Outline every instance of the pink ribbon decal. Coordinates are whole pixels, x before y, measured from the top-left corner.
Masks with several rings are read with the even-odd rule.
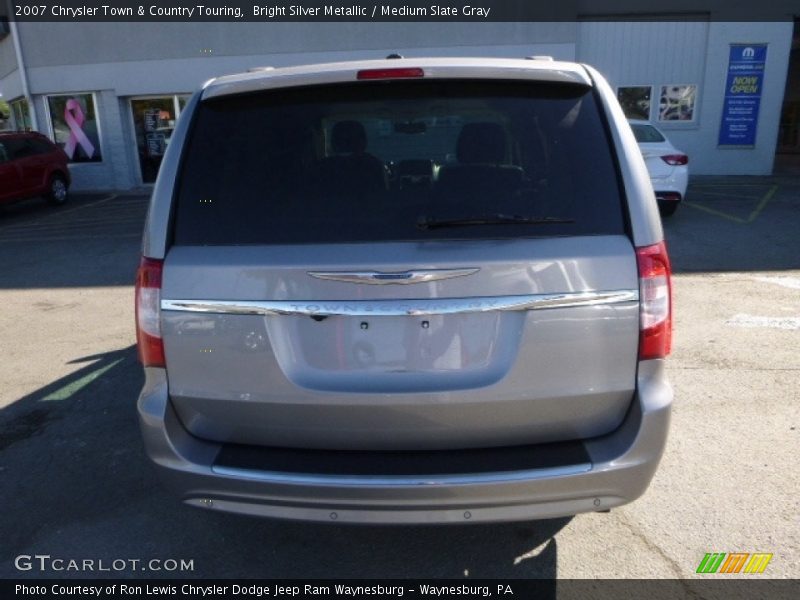
[[[80,145],[90,160],[96,150],[82,129],[85,117],[80,104],[76,99],[67,99],[64,115],[65,120],[70,129],[70,135],[63,149],[69,158],[72,159],[77,145]]]

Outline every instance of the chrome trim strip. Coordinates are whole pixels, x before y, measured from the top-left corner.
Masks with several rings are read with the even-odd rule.
[[[377,285],[408,284],[424,283],[471,275],[479,271],[479,268],[465,268],[461,269],[443,269],[417,270],[401,272],[353,271],[331,272],[306,272],[310,276],[318,279],[353,283]]]
[[[212,466],[212,472],[221,475],[256,480],[267,483],[295,485],[309,485],[351,487],[382,487],[452,485],[471,485],[508,483],[574,475],[592,471],[592,463],[580,463],[575,465],[517,471],[467,474],[416,475],[411,476],[407,475],[396,476],[386,475],[330,475],[260,471],[222,466]]]
[[[615,304],[639,301],[639,290],[606,291],[523,295],[494,297],[413,299],[405,300],[381,300],[257,301],[195,300],[161,299],[161,309],[166,311],[269,316],[281,315],[290,316],[344,316],[353,317],[376,316],[416,316],[477,313],[496,311],[518,311]]]

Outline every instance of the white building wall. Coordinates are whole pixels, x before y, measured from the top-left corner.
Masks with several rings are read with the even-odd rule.
[[[546,53],[558,59],[586,61],[602,71],[613,86],[651,85],[656,108],[661,84],[697,84],[698,94],[694,122],[661,122],[672,142],[688,154],[693,174],[766,174],[771,173],[792,36],[792,23],[650,22],[574,22],[570,23],[395,23],[167,24],[20,23],[20,36],[40,130],[50,134],[44,97],[49,94],[95,92],[100,123],[103,163],[73,165],[74,189],[127,189],[141,183],[132,127],[129,99],[134,96],[188,94],[212,77],[263,65],[283,66],[304,63],[383,57],[394,51],[409,57],[434,55],[519,57]],[[769,47],[755,148],[721,148],[717,146],[730,43],[767,43]],[[10,35],[0,45],[0,87],[6,101],[21,95],[21,81],[12,55]],[[76,37],[93,43],[74,44]]]
[[[577,42],[577,60],[589,63],[598,68],[615,88],[622,86],[651,85],[653,89],[651,118],[663,129],[673,143],[690,156],[690,171],[695,174],[734,174],[761,175],[770,174],[772,169],[792,35],[792,23],[662,22],[589,22],[580,24]],[[734,43],[768,43],[768,48],[756,143],[753,148],[718,147],[717,143],[721,122],[730,46]],[[669,84],[697,84],[698,90],[694,121],[656,121],[660,86]]]
[[[792,40],[793,22],[776,22],[772,23],[712,23],[709,32],[705,78],[707,91],[702,101],[702,116],[707,134],[692,140],[692,151],[705,172],[712,173],[746,175],[763,175],[772,173]],[[768,46],[756,141],[754,148],[717,147],[717,142],[722,113],[728,65],[730,43],[766,43]]]
[[[17,67],[17,61],[11,35],[7,35],[0,43],[0,93],[5,101],[9,101],[22,95],[22,83],[20,77],[20,73]]]
[[[4,100],[9,101],[22,95],[22,83],[20,77],[19,71],[15,69],[15,70],[0,78],[0,91],[3,95]]]
[[[0,80],[17,69],[17,63],[14,49],[10,34],[1,39],[8,41],[5,43],[0,43]]]
[[[129,189],[141,183],[129,101],[134,96],[190,94],[210,78],[265,65],[277,67],[308,63],[383,57],[395,52],[408,56],[474,56],[519,57],[542,54],[565,60],[574,60],[577,23],[446,23],[442,24],[306,23],[263,24],[253,23],[150,24],[105,23],[21,23],[20,30],[29,84],[41,130],[51,135],[45,99],[50,94],[94,92],[99,121],[103,162],[72,164],[73,190]],[[6,86],[8,99],[20,95],[17,70],[0,80],[0,91]],[[76,38],[92,40],[91,44],[74,44]]]
[[[221,56],[204,59],[192,58],[181,58],[123,62],[119,63],[105,62],[88,64],[27,67],[29,82],[33,94],[48,94],[66,91],[92,91],[100,89],[112,89],[120,96],[152,95],[193,92],[210,78],[243,71],[253,67],[266,66],[281,67],[308,63],[331,62],[372,58],[383,58],[394,51],[408,57],[437,56],[486,56],[519,58],[534,54],[548,54],[564,60],[575,60],[575,47],[574,43],[532,44],[520,45],[474,46],[411,48],[386,48],[368,51],[359,50],[249,55],[243,56]]]
[[[26,22],[18,24],[27,65],[31,67],[142,61],[188,58],[207,60],[219,57],[237,57],[271,55],[282,64],[287,64],[281,55],[312,53],[320,54],[350,52],[358,52],[360,56],[384,56],[387,51],[399,52],[405,49],[448,48],[462,56],[472,48],[574,43],[577,24],[573,22],[541,23],[537,22],[487,23],[446,22],[386,23],[355,22],[345,23],[288,23],[241,22],[235,23],[203,22],[185,23],[67,22],[63,23]]]
[[[580,24],[577,43],[578,60],[589,63],[603,73],[612,85],[633,85],[656,84],[654,77],[669,83],[702,83],[705,67],[705,55],[709,22],[586,22]]]

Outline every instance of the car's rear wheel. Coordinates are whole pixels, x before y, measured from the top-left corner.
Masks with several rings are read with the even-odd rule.
[[[668,203],[659,203],[659,209],[661,216],[665,217],[672,216],[676,211],[678,207],[678,202],[670,202]]]
[[[63,204],[67,201],[68,193],[68,187],[65,178],[61,175],[56,174],[51,177],[46,197],[49,202],[54,205],[59,205]]]

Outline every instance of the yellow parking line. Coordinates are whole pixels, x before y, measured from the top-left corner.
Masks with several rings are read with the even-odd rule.
[[[745,219],[702,205],[692,202],[684,201],[683,204],[728,220],[736,223],[745,224],[753,222],[761,213],[769,202],[774,196],[780,187],[774,184],[760,199],[759,203],[749,216]],[[743,198],[751,198],[746,196]]]
[[[683,203],[686,205],[719,217],[738,223],[748,223],[745,220],[711,208],[702,205],[696,204],[692,202],[684,201]]]
[[[765,194],[761,200],[758,205],[751,214],[747,222],[751,222],[757,218],[757,217],[763,210],[767,204],[772,198],[778,190],[778,185],[773,185],[771,189]]]
[[[733,187],[760,187],[766,184],[761,183],[699,183],[693,183],[692,186],[694,188],[700,188],[704,187],[708,188]]]
[[[694,190],[705,196],[716,196],[734,199],[742,199],[759,200],[763,197],[760,195],[750,195],[736,194],[729,192],[717,192],[702,190],[703,191]]]

